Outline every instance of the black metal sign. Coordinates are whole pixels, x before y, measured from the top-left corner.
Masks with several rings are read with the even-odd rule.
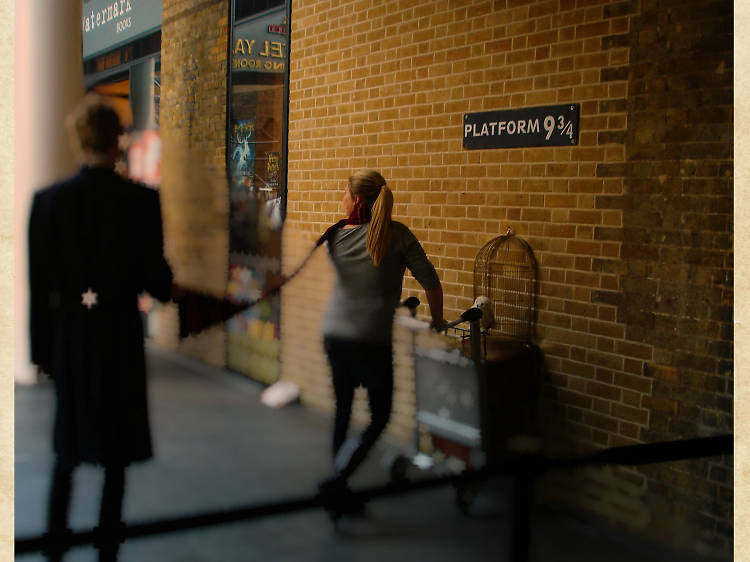
[[[463,126],[463,149],[507,148],[547,146],[570,146],[578,143],[579,104],[559,105],[465,114]]]

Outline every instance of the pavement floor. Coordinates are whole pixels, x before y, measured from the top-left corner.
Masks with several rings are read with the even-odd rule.
[[[275,410],[259,403],[264,386],[235,373],[209,367],[198,361],[151,345],[147,347],[151,418],[155,457],[128,469],[124,516],[127,524],[308,497],[316,493],[317,483],[331,474],[330,443],[331,417],[297,403]],[[499,476],[484,485],[466,514],[456,506],[456,490],[449,485],[393,496],[376,497],[369,502],[362,518],[346,518],[334,525],[324,511],[317,508],[218,525],[130,539],[122,545],[120,560],[130,562],[357,561],[510,561],[512,509],[512,482]],[[54,396],[51,382],[15,387],[15,538],[39,535],[44,531],[46,500],[52,463],[51,436]],[[620,531],[536,504],[533,514],[530,562],[663,562],[671,560],[702,562],[710,560],[677,553],[662,546],[635,539]],[[91,529],[96,523],[102,474],[96,467],[82,466],[75,473],[71,526],[76,530]],[[386,460],[409,446],[382,439],[351,482],[354,489],[388,483],[389,475]],[[90,545],[73,548],[64,559],[69,562],[96,561],[96,552]],[[40,553],[17,554],[18,561],[37,562],[44,560]]]

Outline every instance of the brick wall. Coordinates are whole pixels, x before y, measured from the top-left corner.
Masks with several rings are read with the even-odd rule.
[[[594,302],[616,302],[618,321],[626,325],[625,338],[637,349],[652,349],[651,355],[631,355],[634,360],[644,359],[642,374],[652,385],[651,392],[643,394],[640,405],[649,415],[636,438],[647,442],[732,432],[733,359],[733,7],[731,2],[644,2],[632,21],[633,32],[625,38],[612,38],[613,43],[631,46],[627,104],[629,126],[625,136],[626,164],[623,170],[600,165],[598,174],[623,174],[625,181],[622,197],[601,197],[598,205],[622,209],[624,226],[619,232],[601,228],[595,238],[622,240],[621,263],[601,261],[596,267],[616,271],[620,278],[620,292],[596,292]],[[644,467],[645,499],[655,518],[684,522],[681,530],[685,542],[704,549],[729,547],[732,539],[732,457],[704,459]]]
[[[166,249],[177,283],[222,296],[226,287],[228,244],[228,200],[225,173],[226,121],[226,88],[228,25],[228,6],[226,0],[164,0],[162,20],[162,89],[160,123],[163,145],[161,196],[164,216]],[[160,318],[159,342],[219,366],[225,365],[225,333],[223,328],[215,328],[181,342],[177,342],[176,315],[175,307],[165,307]]]
[[[538,336],[549,370],[544,395],[544,410],[557,450],[579,450],[731,431],[732,181],[732,6],[729,2],[611,1],[601,0],[388,2],[300,0],[293,3],[290,94],[288,210],[283,253],[285,271],[296,265],[326,226],[340,218],[342,191],[351,172],[364,166],[381,170],[397,198],[393,214],[414,230],[443,279],[447,318],[471,305],[473,260],[481,245],[510,227],[532,245],[539,263]],[[642,532],[654,532],[683,548],[728,551],[731,539],[731,459],[708,459],[637,469],[582,470],[545,483],[543,493]],[[305,403],[330,410],[332,393],[319,335],[320,316],[333,278],[322,250],[282,295],[282,378],[300,383]],[[463,113],[570,102],[581,104],[580,143],[574,147],[464,151],[461,145]],[[406,438],[413,427],[414,397],[408,346],[398,343],[397,390],[390,432]],[[413,279],[406,279],[407,294],[421,295]],[[361,399],[357,416],[365,416]]]

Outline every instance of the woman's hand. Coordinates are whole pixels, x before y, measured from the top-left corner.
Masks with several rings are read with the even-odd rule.
[[[447,325],[447,321],[442,316],[438,319],[433,318],[430,324],[430,328],[437,332],[441,332],[445,330],[445,326]]]
[[[261,299],[263,299],[278,291],[287,281],[287,277],[280,273],[268,273],[266,287],[261,294]]]

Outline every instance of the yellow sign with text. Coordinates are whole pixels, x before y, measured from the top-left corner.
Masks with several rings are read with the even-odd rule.
[[[245,20],[235,25],[232,42],[232,70],[237,71],[249,71],[278,73],[286,71],[287,49],[287,36],[286,13],[283,6],[275,10],[270,11],[258,17]]]
[[[233,70],[249,70],[273,72],[283,72],[285,69],[285,57],[283,51],[284,43],[275,41],[261,41],[256,49],[256,40],[238,39],[233,50]]]

